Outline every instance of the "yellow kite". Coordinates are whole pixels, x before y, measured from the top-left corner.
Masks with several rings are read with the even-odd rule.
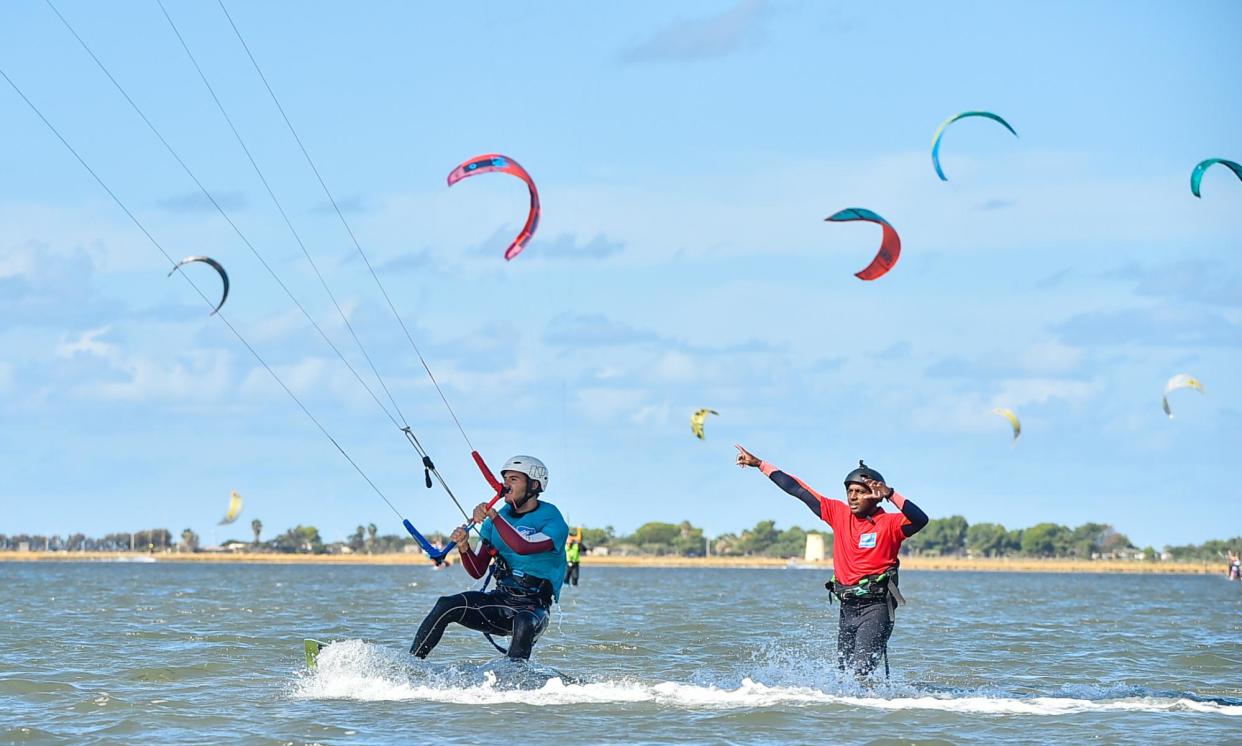
[[[996,408],[992,410],[992,414],[1001,416],[1008,420],[1011,425],[1013,432],[1013,438],[1011,442],[1011,446],[1015,445],[1021,433],[1021,425],[1019,420],[1014,412],[1007,408]]]
[[[234,489],[231,493],[229,506],[225,516],[217,525],[225,525],[233,523],[242,512],[243,504],[243,499]]]
[[[691,417],[691,426],[693,434],[701,440],[705,437],[703,428],[705,420],[708,414],[718,415],[719,413],[711,409],[704,408],[696,411]]]

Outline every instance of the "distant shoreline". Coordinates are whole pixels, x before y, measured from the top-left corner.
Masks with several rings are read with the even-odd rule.
[[[231,553],[63,552],[7,552],[0,552],[0,562],[126,562],[246,564],[381,565],[425,565],[429,563],[424,555],[412,553],[332,555],[255,553]],[[1106,560],[1090,561],[1059,559],[934,557],[902,557],[902,568],[908,570],[1011,572],[1145,574],[1224,574],[1223,563],[1126,560]],[[602,556],[583,556],[583,567],[720,568],[812,569],[831,571],[831,562],[808,563],[795,560],[755,557]]]

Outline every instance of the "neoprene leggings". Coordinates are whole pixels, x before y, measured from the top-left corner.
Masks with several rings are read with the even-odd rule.
[[[470,629],[494,635],[511,636],[508,658],[528,660],[535,642],[548,626],[548,611],[528,598],[514,595],[501,590],[488,592],[470,591],[440,598],[418,629],[409,652],[424,659],[439,642],[448,624],[455,622]]]
[[[838,667],[852,672],[858,676],[866,676],[879,664],[885,652],[888,641],[893,629],[887,600],[870,600],[865,602],[849,601],[841,603],[838,637]]]
[[[566,573],[565,579],[565,583],[577,586],[579,577],[579,570],[580,566],[579,563],[569,563]]]

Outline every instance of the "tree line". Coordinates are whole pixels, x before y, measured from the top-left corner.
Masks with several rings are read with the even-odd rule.
[[[905,542],[901,553],[908,556],[958,556],[1099,559],[1118,558],[1167,559],[1177,561],[1221,561],[1229,550],[1242,550],[1242,537],[1207,541],[1200,545],[1165,546],[1161,552],[1150,546],[1140,549],[1109,524],[1089,522],[1074,528],[1054,523],[1040,523],[1028,528],[1008,529],[999,523],[969,523],[961,516],[932,519],[923,530]],[[802,558],[808,533],[823,535],[826,555],[831,557],[832,539],[830,531],[805,530],[796,525],[780,530],[772,520],[762,520],[750,529],[711,538],[687,520],[680,523],[647,522],[630,534],[618,535],[613,527],[582,528],[583,543],[590,549],[606,548],[610,554],[661,556],[707,556]],[[228,540],[222,543],[255,552],[288,553],[360,553],[381,554],[414,551],[412,538],[396,534],[379,534],[376,524],[360,525],[342,541],[325,542],[317,528],[300,524],[266,540],[262,540],[262,521],[251,521],[251,538]],[[0,534],[0,551],[26,548],[36,551],[201,551],[200,537],[188,527],[177,538],[166,528],[107,534],[97,539],[78,532],[64,537],[58,535]],[[435,532],[426,536],[432,543],[447,543],[447,534]]]
[[[925,528],[903,544],[902,554],[908,556],[949,556],[1093,559],[1167,559],[1177,561],[1211,561],[1223,559],[1228,551],[1242,549],[1242,536],[1226,540],[1210,540],[1200,545],[1166,546],[1161,552],[1150,546],[1140,549],[1126,536],[1108,524],[1089,522],[1073,528],[1047,521],[1027,528],[1007,529],[1003,524],[984,522],[971,524],[961,515],[931,520]],[[607,547],[614,554],[699,556],[708,553],[720,556],[757,556],[799,559],[804,554],[807,534],[823,535],[826,555],[831,556],[832,536],[830,531],[805,530],[796,525],[781,531],[772,520],[764,520],[747,530],[719,535],[708,542],[702,530],[686,520],[679,524],[651,522],[642,525],[633,534],[618,536],[612,527],[583,529],[584,543],[589,547]]]

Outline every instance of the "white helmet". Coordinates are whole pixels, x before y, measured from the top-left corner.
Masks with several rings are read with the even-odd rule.
[[[508,471],[515,471],[525,474],[531,480],[539,483],[539,492],[546,491],[548,484],[548,469],[542,461],[535,457],[523,455],[517,455],[510,458],[501,469],[501,473]]]

